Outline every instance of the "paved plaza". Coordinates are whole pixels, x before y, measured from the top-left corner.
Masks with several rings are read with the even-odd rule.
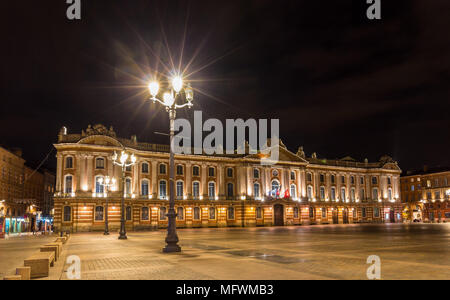
[[[62,258],[51,271],[50,279],[67,279],[66,272],[69,266],[65,263],[65,258],[71,255],[77,255],[81,260],[82,279],[165,279],[188,280],[201,279],[238,280],[254,279],[265,280],[288,279],[367,279],[366,272],[369,266],[366,262],[369,256],[378,255],[381,259],[381,279],[450,279],[450,224],[392,224],[390,225],[339,225],[263,228],[184,229],[178,231],[183,252],[178,254],[164,254],[160,251],[164,245],[165,231],[129,233],[127,241],[117,240],[117,233],[106,237],[100,233],[75,234],[65,246]],[[37,248],[43,240],[18,240],[0,241],[1,257],[0,271],[4,271],[5,263],[12,255],[16,263],[18,257],[31,249],[30,245],[34,242]],[[16,252],[8,248],[8,243],[15,246]],[[27,248],[22,252],[19,248],[23,246]]]

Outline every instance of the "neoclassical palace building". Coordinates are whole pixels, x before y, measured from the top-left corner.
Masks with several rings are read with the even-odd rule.
[[[280,140],[279,162],[272,166],[262,166],[259,155],[175,155],[175,182],[177,226],[181,228],[211,227],[274,226],[312,224],[378,223],[402,221],[402,205],[400,199],[400,169],[395,161],[385,155],[379,162],[357,162],[349,157],[339,160],[319,159],[316,154],[306,157],[301,146],[297,153],[290,152]],[[138,142],[136,136],[126,139],[117,137],[113,129],[97,125],[76,134],[68,134],[66,127],[61,129],[56,146],[57,152],[57,180],[54,200],[55,208],[54,222],[56,230],[77,232],[84,231],[99,231],[104,229],[106,199],[108,199],[108,217],[111,230],[118,230],[120,223],[121,198],[125,197],[125,211],[127,230],[143,230],[165,228],[167,224],[169,177],[168,163],[169,157],[169,146]],[[126,169],[125,178],[122,178],[122,169],[112,163],[112,154],[123,150],[135,155],[138,159],[135,165]],[[105,175],[116,179],[116,184],[108,189],[101,182]]]

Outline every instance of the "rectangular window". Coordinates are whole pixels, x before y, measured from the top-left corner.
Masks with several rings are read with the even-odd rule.
[[[295,180],[296,177],[295,172],[291,172],[291,176],[290,174],[291,180]]]
[[[209,177],[214,177],[215,175],[215,168],[211,167],[209,169]]]
[[[255,179],[259,179],[259,170],[258,169],[254,169],[254,177]]]
[[[363,185],[364,183],[364,177],[360,177],[360,184]]]
[[[165,173],[166,175],[166,165],[164,164],[160,164],[160,166],[159,171],[160,171],[159,173],[164,175]]]
[[[178,207],[177,210],[177,220],[181,221],[184,220],[184,211],[183,207]]]
[[[215,220],[216,218],[216,209],[214,207],[210,207],[209,212],[209,219],[211,220]]]
[[[199,184],[200,186],[199,182],[194,182],[193,185],[193,197],[197,199],[198,197],[199,199]]]
[[[234,220],[235,218],[235,216],[234,211],[235,213],[234,207],[228,207],[228,214],[227,218],[230,220]]]
[[[182,165],[178,165],[176,169],[177,170],[177,174],[178,176],[182,176],[183,174],[183,167]]]
[[[231,168],[227,168],[227,177],[232,178],[233,176],[233,169]]]
[[[160,219],[161,221],[165,221],[167,219],[166,212],[166,207],[161,207],[160,210]]]
[[[378,207],[375,207],[374,210],[374,216],[375,218],[379,218],[380,216],[380,211]]]
[[[256,210],[256,218],[258,219],[262,219],[262,209],[261,207],[257,207]]]
[[[193,176],[199,176],[200,174],[200,168],[198,166],[194,166],[193,169]]]
[[[196,220],[200,220],[200,209],[199,207],[195,207],[194,210],[194,214],[193,219]]]
[[[322,173],[320,176],[320,182],[323,183],[325,182],[325,177]]]
[[[96,161],[96,169],[104,169],[105,167],[105,160],[102,158],[97,158]]]
[[[95,210],[95,221],[102,221],[103,219],[103,214],[104,208],[101,206],[97,206]]]
[[[142,166],[142,173],[148,174],[149,172],[149,164],[145,163],[143,163]]]
[[[377,185],[378,181],[377,177],[373,176],[372,179],[372,183],[373,185]]]
[[[143,207],[142,210],[141,220],[146,221],[150,220],[149,219],[149,208],[147,207]]]

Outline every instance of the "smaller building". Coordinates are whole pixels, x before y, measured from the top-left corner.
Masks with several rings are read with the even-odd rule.
[[[401,192],[405,207],[405,214],[409,220],[417,222],[422,222],[441,223],[450,222],[450,168],[434,168],[430,169],[426,167],[420,171],[411,171],[401,178]]]

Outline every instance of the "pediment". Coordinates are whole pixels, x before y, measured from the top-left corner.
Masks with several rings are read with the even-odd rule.
[[[97,145],[102,146],[106,146],[123,147],[123,145],[117,140],[111,137],[102,135],[93,135],[82,139],[78,142],[78,144]]]

